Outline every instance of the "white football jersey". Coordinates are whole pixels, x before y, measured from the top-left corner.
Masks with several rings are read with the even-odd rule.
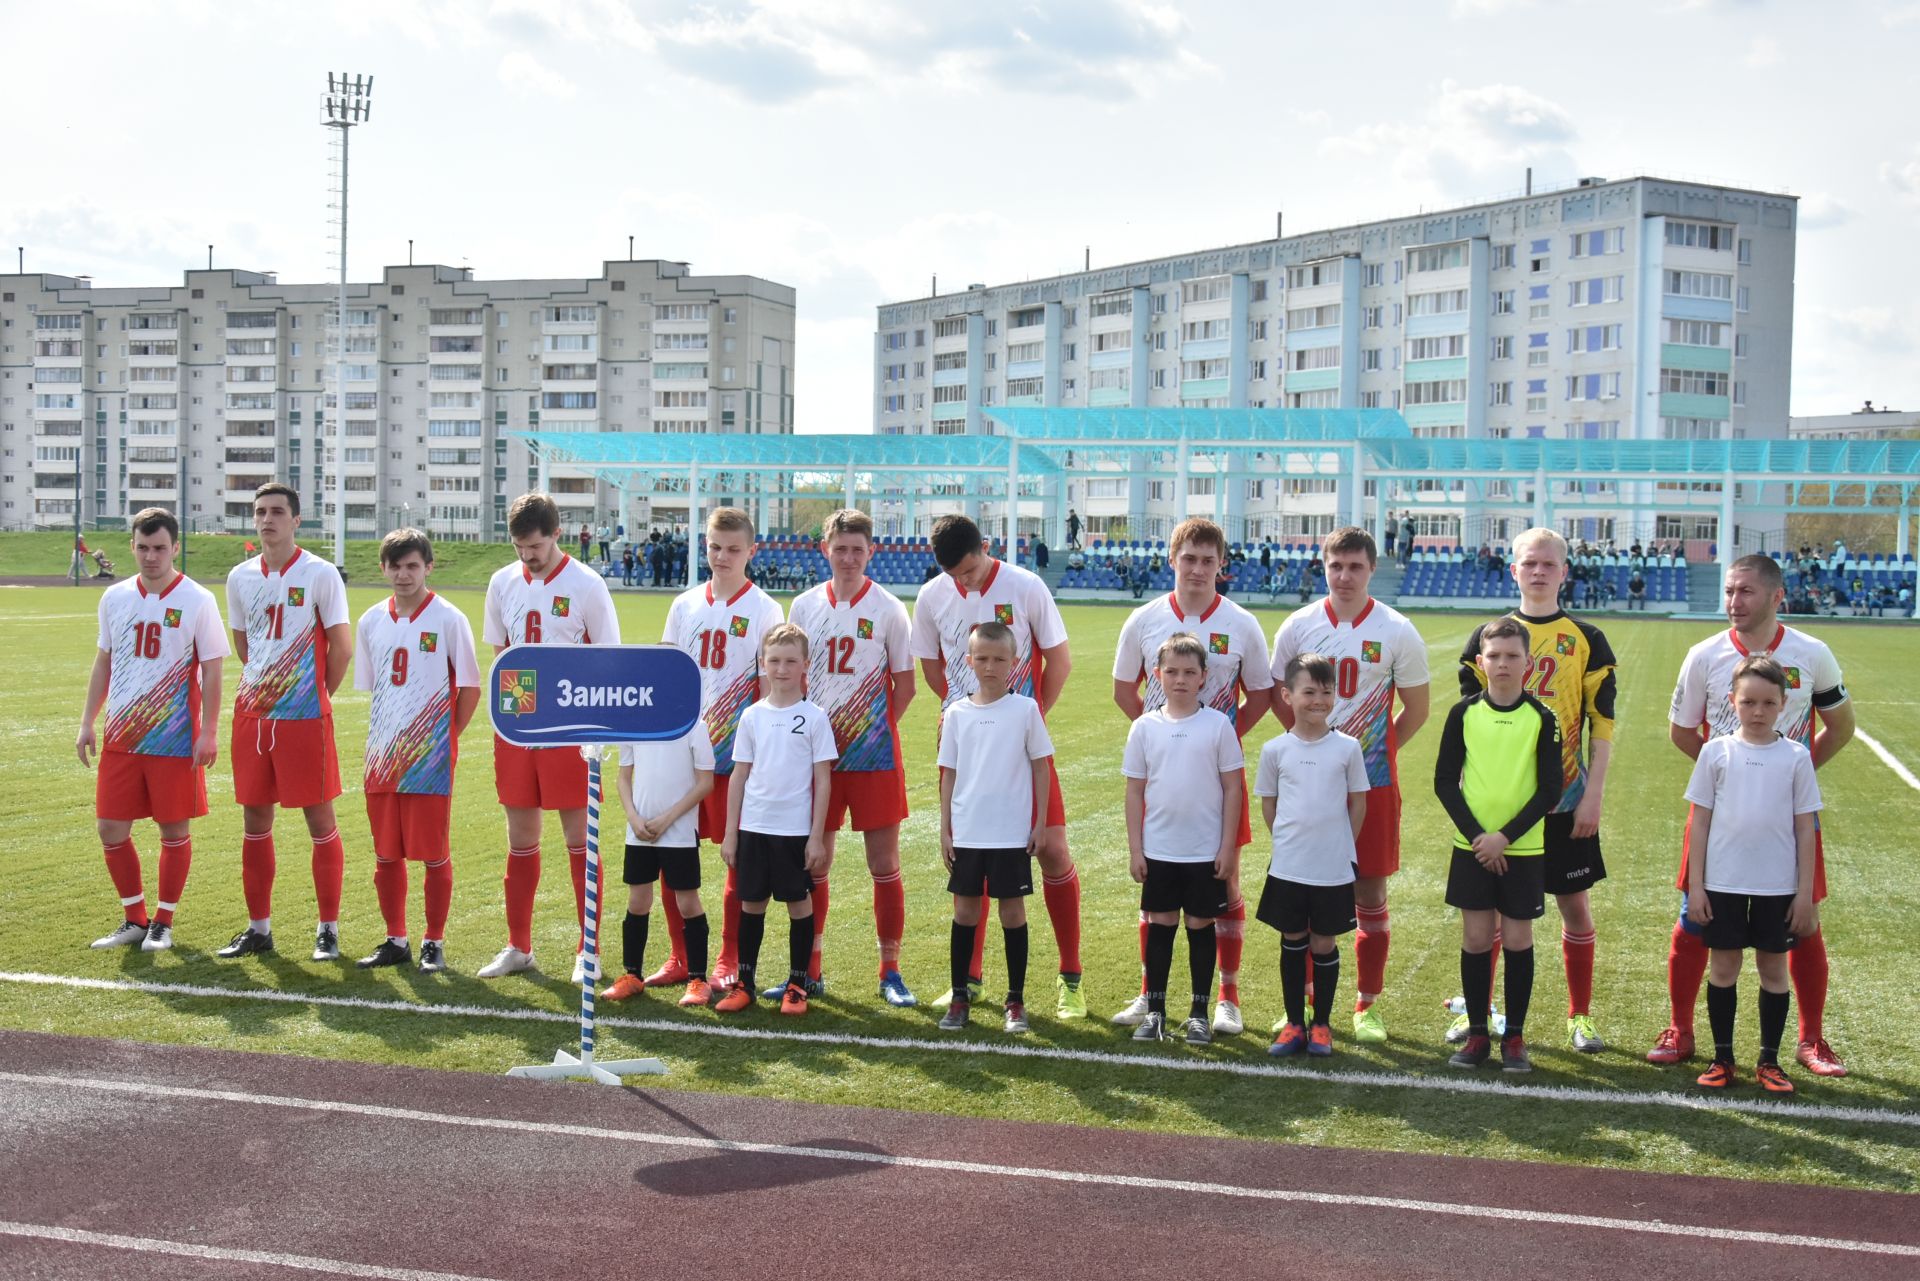
[[[831,720],[840,754],[836,770],[851,772],[890,771],[899,766],[890,696],[892,675],[913,670],[908,612],[896,597],[869,579],[848,599],[838,599],[830,579],[801,594],[789,605],[788,620],[805,630],[809,643],[807,699],[822,708]]]
[[[1780,734],[1811,749],[1817,725],[1816,713],[1848,702],[1841,670],[1828,645],[1800,630],[1780,624],[1770,647],[1760,651],[1747,651],[1731,628],[1693,645],[1683,662],[1670,707],[1670,722],[1688,728],[1706,727],[1709,739],[1738,732],[1739,723],[1729,698],[1733,668],[1751,652],[1769,654],[1785,668],[1789,684],[1786,701],[1775,727]]]
[[[200,663],[227,656],[229,648],[213,594],[181,573],[159,593],[148,592],[138,577],[123,580],[103,591],[98,609],[98,648],[110,656],[102,750],[147,755],[189,757],[200,728]]]
[[[450,795],[457,750],[452,715],[459,688],[479,688],[480,677],[471,626],[461,610],[431,592],[411,615],[399,615],[391,598],[368,609],[358,620],[354,685],[372,693],[364,771],[365,792]]]
[[[730,598],[716,601],[710,581],[681,593],[670,605],[661,640],[684,649],[700,667],[702,682],[702,713],[712,738],[716,776],[730,776],[733,764],[732,747],[742,711],[759,697],[759,650],[766,632],[784,620],[779,604],[752,582],[746,584]]]
[[[948,684],[942,710],[971,694],[977,685],[966,660],[968,640],[976,625],[997,621],[1011,627],[1015,640],[1015,660],[1009,676],[1009,691],[1038,700],[1043,664],[1039,651],[1066,643],[1068,634],[1052,596],[1040,577],[1022,568],[994,560],[980,592],[964,590],[949,574],[941,574],[923,586],[914,604],[911,634],[912,654],[915,659],[943,661]]]
[[[1196,635],[1207,649],[1205,676],[1200,698],[1202,704],[1233,717],[1237,711],[1241,689],[1269,689],[1274,683],[1266,640],[1259,622],[1248,610],[1224,596],[1216,596],[1209,608],[1194,616],[1181,615],[1176,593],[1170,593],[1134,610],[1123,625],[1113,667],[1113,680],[1124,682],[1136,680],[1145,674],[1144,710],[1150,712],[1165,706],[1165,695],[1153,670],[1160,646],[1173,636],[1184,632]]]
[[[326,687],[327,629],[348,623],[345,587],[335,566],[296,547],[290,560],[278,571],[267,570],[263,556],[256,556],[236,566],[228,576],[226,587],[229,628],[247,637],[247,654],[236,692],[235,714],[271,719],[317,719],[330,713],[330,697]]]
[[[1399,689],[1424,687],[1430,683],[1426,644],[1411,621],[1395,610],[1372,599],[1350,623],[1338,622],[1330,597],[1298,609],[1281,624],[1274,638],[1270,671],[1275,685],[1283,683],[1286,666],[1297,655],[1314,652],[1334,662],[1336,677],[1336,702],[1329,724],[1360,742],[1372,787],[1390,786],[1397,745],[1392,729],[1394,694]]]
[[[599,573],[562,552],[557,565],[545,575],[537,578],[518,561],[495,572],[488,583],[483,620],[483,640],[487,645],[509,647],[515,644],[550,643],[618,645],[620,641],[619,626],[609,591]]]

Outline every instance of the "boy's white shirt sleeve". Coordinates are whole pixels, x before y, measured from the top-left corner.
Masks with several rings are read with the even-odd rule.
[[[677,597],[671,605],[663,623],[661,638],[663,643],[684,647],[684,643],[679,633],[679,624],[682,617],[681,599]]]
[[[1144,716],[1131,723],[1123,752],[1122,772],[1125,777],[1133,779],[1144,779],[1148,777],[1148,769],[1143,728],[1148,719]]]
[[[1430,680],[1426,643],[1412,623],[1404,622],[1402,642],[1396,645],[1393,663],[1393,681],[1396,689],[1415,688],[1428,685]]]
[[[1244,769],[1245,762],[1244,751],[1238,737],[1233,731],[1233,721],[1220,712],[1219,717],[1221,722],[1216,731],[1216,765],[1220,773]]]
[[[1697,650],[1690,650],[1679,674],[1671,703],[1669,716],[1671,723],[1690,729],[1696,729],[1706,721],[1705,664],[1696,658]]]
[[[1276,797],[1278,793],[1278,761],[1281,738],[1276,738],[1269,741],[1263,748],[1258,762],[1254,787],[1254,795],[1262,797]]]
[[[1145,668],[1140,652],[1137,637],[1139,610],[1128,614],[1120,633],[1112,673],[1113,679],[1117,681],[1137,681],[1143,676]]]
[[[1685,794],[1685,799],[1691,803],[1710,810],[1714,807],[1716,796],[1716,784],[1720,760],[1723,755],[1723,741],[1710,739],[1703,747],[1695,762]]]
[[[917,599],[909,630],[910,651],[913,658],[919,660],[939,660],[943,658],[938,628],[932,607],[923,607],[924,595]]]
[[[1844,689],[1842,673],[1836,657],[1830,647],[1823,645],[1816,652],[1815,669],[1812,674],[1812,689],[1817,696],[1835,689]]]
[[[1043,718],[1036,703],[1026,699],[1029,710],[1028,715],[1029,721],[1026,736],[1027,754],[1030,760],[1035,760],[1050,757],[1054,754],[1054,749]]]
[[[217,610],[210,599],[206,608],[197,611],[194,637],[195,661],[203,661],[227,657],[231,651],[227,634],[222,626]]]
[[[914,658],[911,648],[911,625],[905,608],[896,602],[883,624],[888,672],[895,674],[914,671]]]
[[[108,605],[111,598],[108,593],[103,592],[96,609],[98,625],[97,648],[111,655],[113,647],[112,640],[109,634],[108,613]]]
[[[808,717],[808,735],[812,750],[812,762],[816,764],[824,762],[836,762],[840,756],[830,719],[824,711],[816,707],[817,715]]]
[[[1243,634],[1240,638],[1242,653],[1240,676],[1242,686],[1249,691],[1273,688],[1275,681],[1267,639],[1257,619],[1249,614],[1240,617],[1237,627]]]
[[[244,634],[248,631],[245,597],[238,584],[238,576],[245,566],[245,562],[230,573],[226,581],[226,597],[228,625],[231,630]]]
[[[1283,683],[1286,666],[1294,656],[1293,640],[1289,630],[1292,620],[1291,616],[1276,629],[1269,664],[1269,673],[1272,683],[1276,685]]]
[[[736,764],[742,763],[751,764],[754,756],[754,728],[760,718],[755,713],[760,704],[756,703],[751,705],[741,713],[736,725],[733,752],[733,759]]]
[[[1069,640],[1062,616],[1050,592],[1038,580],[1034,580],[1030,594],[1029,608],[1033,616],[1031,627],[1034,645],[1040,649],[1050,649],[1064,644]]]
[[[349,620],[348,607],[343,580],[340,575],[338,568],[330,565],[325,573],[320,575],[315,586],[315,615],[320,627],[325,629],[346,624]]]
[[[1370,779],[1365,763],[1363,750],[1357,740],[1349,737],[1347,741],[1346,764],[1347,785],[1349,793],[1363,793],[1372,790]]]
[[[479,688],[481,680],[476,649],[470,624],[462,611],[450,608],[449,612],[453,620],[449,655],[455,688]]]
[[[619,623],[610,592],[596,574],[593,585],[589,592],[591,614],[586,623],[585,633],[592,644],[619,645],[621,640]]]
[[[1803,749],[1795,753],[1795,765],[1793,785],[1794,811],[1795,815],[1816,812],[1824,807],[1810,753]]]
[[[711,772],[717,767],[709,728],[703,720],[697,720],[686,736],[686,740],[691,747],[695,771]]]
[[[384,605],[374,605],[359,618],[356,630],[353,670],[353,686],[356,690],[369,691],[373,689],[372,637],[371,632],[376,614]]]
[[[499,573],[490,579],[484,598],[482,640],[489,645],[505,645],[509,643],[497,590],[500,579]]]
[[[957,702],[942,713],[937,758],[937,766],[952,769],[957,768],[957,755],[956,734],[957,724],[952,713],[954,708],[961,705]]]
[[[629,768],[636,765],[636,753],[634,743],[623,743],[618,746],[618,765],[623,768]]]

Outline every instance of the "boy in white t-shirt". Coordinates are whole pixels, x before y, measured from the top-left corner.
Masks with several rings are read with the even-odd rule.
[[[1046,798],[1051,783],[1053,748],[1036,701],[1008,691],[1008,676],[1016,660],[1016,642],[1010,627],[997,621],[978,624],[968,638],[966,660],[977,686],[972,693],[949,704],[943,713],[939,742],[941,855],[950,875],[947,889],[954,895],[954,916],[950,939],[951,999],[938,1027],[952,1032],[966,1028],[970,1017],[969,970],[985,896],[997,900],[1006,948],[1009,984],[1004,1026],[1009,1034],[1029,1031],[1024,1008],[1024,982],[1029,952],[1025,900],[1033,891],[1032,862],[1047,834]]]
[[[1334,661],[1315,653],[1300,653],[1288,659],[1279,693],[1293,715],[1290,732],[1267,742],[1261,753],[1254,789],[1272,837],[1272,859],[1256,919],[1282,932],[1281,973],[1286,1017],[1268,1053],[1285,1058],[1303,1051],[1320,1058],[1333,1054],[1330,1021],[1340,970],[1337,936],[1355,930],[1356,841],[1364,823],[1371,784],[1360,740],[1329,726],[1337,700],[1337,676]],[[1308,950],[1312,957],[1313,1016],[1309,1026],[1306,1016]]]
[[[1142,886],[1141,910],[1146,922],[1147,1011],[1133,1033],[1134,1040],[1157,1041],[1165,1038],[1167,989],[1177,926],[1184,911],[1193,988],[1184,1037],[1190,1045],[1210,1044],[1214,1036],[1207,1015],[1217,955],[1216,919],[1226,914],[1238,868],[1241,802],[1245,787],[1244,758],[1232,718],[1198,701],[1207,673],[1207,649],[1196,634],[1180,632],[1158,647],[1153,672],[1165,704],[1143,714],[1131,724],[1121,768],[1127,779],[1125,805],[1130,875]]]
[[[1775,728],[1790,685],[1785,669],[1769,655],[1743,658],[1733,671],[1729,698],[1741,725],[1736,733],[1712,738],[1701,747],[1685,796],[1691,804],[1689,846],[1705,856],[1690,860],[1687,916],[1701,928],[1709,956],[1707,1003],[1716,1056],[1697,1084],[1713,1091],[1734,1084],[1733,1037],[1737,1008],[1737,984],[1744,949],[1753,949],[1760,980],[1760,1050],[1755,1079],[1769,1093],[1790,1094],[1796,1088],[1779,1066],[1778,1051],[1791,1003],[1788,958],[1796,938],[1811,936],[1819,927],[1813,891],[1817,811],[1823,808],[1810,752],[1800,742],[1781,736]]]
[[[712,999],[707,979],[708,929],[700,894],[701,878],[696,812],[714,787],[714,756],[710,731],[704,720],[699,720],[676,740],[622,744],[619,750],[618,795],[627,819],[623,880],[629,888],[628,910],[623,923],[623,974],[600,995],[615,1002],[645,993],[644,958],[649,930],[654,881],[659,878],[667,895],[673,897],[682,919],[687,956],[688,982],[679,1006],[702,1007]]]
[[[803,1016],[807,1011],[807,970],[813,946],[813,878],[827,867],[825,832],[833,764],[839,757],[829,714],[802,696],[810,646],[804,631],[792,623],[780,623],[767,631],[759,655],[765,695],[741,712],[733,741],[733,780],[728,789],[726,829],[720,853],[733,874],[742,912],[738,938],[739,979],[713,1007],[723,1013],[744,1011],[757,999],[756,974],[769,902],[776,899],[788,905],[790,968],[779,1012]]]

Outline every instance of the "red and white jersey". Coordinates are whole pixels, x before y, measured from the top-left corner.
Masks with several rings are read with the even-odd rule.
[[[331,707],[325,679],[328,643],[325,630],[349,622],[344,584],[335,566],[296,547],[290,560],[279,570],[269,570],[262,555],[236,565],[227,578],[228,627],[247,636],[247,654],[237,689],[235,713],[267,719],[317,719],[330,713]]]
[[[1397,745],[1392,729],[1395,690],[1424,687],[1430,683],[1426,643],[1409,618],[1371,598],[1350,623],[1339,623],[1330,597],[1294,611],[1278,628],[1273,642],[1270,671],[1274,684],[1282,684],[1287,663],[1302,653],[1317,653],[1333,662],[1336,675],[1336,702],[1329,724],[1360,742],[1372,787],[1390,786]]]
[[[831,721],[839,753],[836,770],[847,772],[891,771],[901,764],[896,747],[894,724],[896,715],[890,700],[892,675],[913,670],[909,617],[903,604],[884,588],[867,579],[850,598],[839,598],[830,579],[802,593],[789,605],[788,620],[805,630],[809,641],[808,700],[822,708]]]
[[[550,643],[619,645],[619,626],[609,591],[599,573],[562,552],[557,565],[546,574],[537,578],[519,561],[503,567],[492,576],[487,589],[483,619],[483,640],[487,645],[509,647],[515,644]]]
[[[1009,690],[1038,701],[1043,664],[1039,651],[1066,643],[1068,636],[1054,599],[1040,577],[1022,568],[994,560],[982,588],[976,593],[961,587],[951,575],[943,573],[923,586],[914,605],[911,633],[912,656],[918,660],[943,660],[948,684],[942,710],[974,692],[977,683],[966,661],[968,639],[976,625],[996,621],[1011,627],[1015,640],[1015,660],[1009,676]]]
[[[1113,668],[1114,681],[1133,682],[1145,674],[1144,711],[1152,712],[1165,706],[1165,695],[1153,670],[1160,647],[1176,633],[1194,633],[1207,649],[1205,677],[1200,697],[1201,704],[1234,718],[1242,689],[1269,689],[1274,683],[1267,643],[1260,624],[1247,609],[1219,594],[1205,610],[1195,615],[1182,615],[1175,592],[1134,609],[1122,627]]]
[[[1708,739],[1738,732],[1739,723],[1730,700],[1732,670],[1749,653],[1770,654],[1786,671],[1789,686],[1786,701],[1775,727],[1780,734],[1811,749],[1816,728],[1816,712],[1839,706],[1849,699],[1837,661],[1827,644],[1799,630],[1779,624],[1772,644],[1763,650],[1749,651],[1730,628],[1694,645],[1684,659],[1670,707],[1670,722],[1688,728],[1706,727]]]
[[[180,573],[158,593],[149,592],[138,577],[121,581],[103,591],[98,609],[98,648],[110,656],[102,750],[148,755],[189,757],[199,732],[201,702],[200,663],[224,657],[230,652],[213,593]]]
[[[779,604],[750,581],[727,599],[716,599],[710,581],[682,592],[670,605],[661,640],[684,649],[700,666],[702,682],[702,713],[712,738],[716,776],[730,776],[733,768],[732,748],[741,713],[759,697],[759,651],[766,632],[784,620]]]
[[[479,689],[480,677],[471,626],[461,610],[431,592],[410,615],[399,615],[391,598],[368,609],[357,622],[355,687],[372,692],[364,772],[365,792],[450,795],[457,750],[452,718],[459,688]]]

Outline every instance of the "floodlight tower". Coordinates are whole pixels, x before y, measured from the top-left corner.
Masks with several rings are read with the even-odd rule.
[[[333,340],[336,411],[333,419],[335,442],[332,482],[335,509],[333,528],[335,565],[344,568],[346,552],[346,494],[344,466],[347,443],[346,418],[346,330],[348,251],[348,161],[350,128],[369,122],[374,77],[342,73],[328,73],[328,88],[323,100],[321,124],[333,131],[337,153],[334,198],[338,267],[338,291]]]

